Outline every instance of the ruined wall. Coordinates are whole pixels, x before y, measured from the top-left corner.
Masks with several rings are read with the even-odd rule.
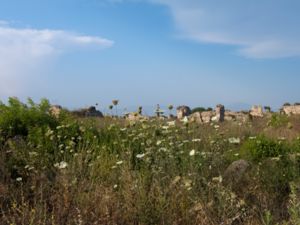
[[[255,105],[253,106],[252,107],[250,113],[251,116],[254,117],[262,117],[264,116],[263,112],[263,108],[264,107]]]
[[[290,106],[283,106],[282,111],[283,109],[283,112],[287,115],[299,115],[300,113],[300,105],[292,105]]]

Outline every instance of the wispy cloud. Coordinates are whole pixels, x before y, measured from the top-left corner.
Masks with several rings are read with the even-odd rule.
[[[300,31],[298,28],[300,21],[299,10],[300,12],[300,2],[297,0],[253,0],[249,1],[233,0],[137,0],[123,0],[123,2],[129,1],[130,2],[148,2],[163,5],[170,9],[170,13],[173,18],[181,37],[193,40],[202,43],[206,43],[231,45],[236,47],[236,53],[251,58],[276,58],[300,56]],[[117,2],[122,2],[122,0],[118,0]]]
[[[0,96],[16,95],[22,93],[23,90],[29,87],[28,85],[37,76],[34,71],[40,70],[48,61],[66,52],[83,49],[101,49],[110,47],[113,45],[113,41],[99,37],[79,35],[71,32],[60,30],[18,28],[12,27],[5,21],[0,21]]]
[[[298,13],[300,9],[299,1],[293,0],[287,2],[283,0],[255,0],[251,1],[229,0],[227,1],[213,0],[200,1],[196,0],[149,0],[152,2],[167,5],[170,9],[173,17],[179,30],[182,32],[185,37],[201,42],[232,45],[237,46],[237,52],[244,56],[254,58],[274,58],[300,56],[300,32],[297,27],[300,22],[300,17]]]

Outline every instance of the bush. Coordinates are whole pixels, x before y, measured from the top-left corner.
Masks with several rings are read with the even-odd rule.
[[[199,112],[210,111],[214,110],[210,107],[207,108],[203,107],[197,107],[193,109],[192,108],[192,113]]]
[[[2,141],[9,139],[7,138],[12,138],[16,136],[28,136],[29,130],[35,127],[43,127],[48,126],[53,128],[57,126],[58,122],[56,118],[49,113],[50,105],[47,99],[42,99],[40,103],[36,104],[30,99],[28,99],[28,104],[24,104],[16,98],[9,98],[8,105],[1,103],[0,106],[0,136],[2,137]]]
[[[251,140],[247,140],[244,144],[241,149],[243,155],[250,159],[254,161],[260,161],[266,158],[271,157],[275,157],[286,156],[290,151],[290,150],[286,142],[282,141],[278,141],[270,139],[264,136],[260,136],[255,139]]]
[[[269,126],[277,128],[275,127],[278,127],[287,126],[289,121],[288,117],[287,115],[273,114],[268,124]]]

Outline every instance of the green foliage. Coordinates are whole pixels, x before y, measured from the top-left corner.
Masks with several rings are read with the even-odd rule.
[[[0,104],[0,136],[4,139],[12,138],[19,135],[22,136],[27,136],[31,129],[33,129],[36,127],[49,126],[53,128],[58,125],[58,121],[54,117],[50,115],[49,111],[50,105],[46,99],[42,99],[39,104],[35,104],[32,99],[28,99],[28,104],[24,104],[20,102],[17,98],[9,98],[8,105]]]
[[[210,111],[214,110],[210,107],[207,108],[203,107],[197,107],[193,109],[192,108],[192,113],[199,112]]]
[[[289,120],[287,116],[287,115],[276,114],[272,114],[272,116],[268,124],[269,126],[277,128],[278,127],[280,127],[287,126],[289,122]]]
[[[262,135],[254,139],[250,139],[246,141],[243,145],[241,149],[241,154],[246,157],[249,158],[254,161],[260,161],[266,158],[275,157],[279,157],[286,156],[290,151],[289,147],[285,141],[277,140],[270,139]]]
[[[25,105],[16,99],[10,99],[7,105],[0,103],[0,211],[0,221],[6,224],[42,224],[79,224],[254,224],[276,224],[288,219],[279,213],[289,210],[292,224],[297,224],[299,217],[298,195],[293,187],[290,194],[289,184],[299,178],[300,170],[299,162],[300,142],[298,138],[290,144],[286,141],[259,135],[263,131],[253,127],[255,123],[243,126],[235,123],[220,124],[217,129],[211,124],[198,125],[192,124],[186,126],[179,122],[152,119],[130,123],[122,119],[101,118],[103,119],[74,117],[64,110],[57,119],[49,113],[50,105],[46,99],[37,104],[30,99]],[[241,177],[237,187],[227,185],[225,171],[232,162],[241,158],[250,161],[250,166]],[[237,144],[232,144],[229,140],[233,138],[239,140]],[[244,140],[251,135],[258,136]],[[290,204],[286,203],[290,196]],[[4,193],[5,188],[10,191]]]
[[[293,182],[290,184],[291,190],[291,192],[289,197],[288,212],[289,210],[290,219],[289,221],[291,225],[296,225],[300,224],[300,189],[299,182]]]

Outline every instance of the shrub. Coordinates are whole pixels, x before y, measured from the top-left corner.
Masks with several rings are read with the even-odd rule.
[[[284,156],[290,151],[286,142],[282,141],[273,140],[268,138],[264,136],[260,136],[255,139],[249,140],[245,142],[241,149],[243,155],[252,160],[256,161],[260,161],[266,158],[271,157],[277,157]]]
[[[192,108],[192,113],[199,112],[210,111],[214,110],[210,107],[207,108],[203,107],[197,107],[193,109]]]
[[[269,126],[277,128],[275,127],[278,127],[287,126],[289,121],[289,120],[287,115],[277,114],[273,114],[268,124]]]
[[[28,105],[21,102],[16,98],[9,98],[8,105],[0,104],[0,136],[5,140],[9,138],[12,138],[16,136],[28,136],[29,130],[35,127],[41,127],[48,126],[53,128],[57,126],[58,122],[56,118],[49,113],[50,105],[47,99],[42,99],[39,104],[35,104],[32,99],[28,99]]]

